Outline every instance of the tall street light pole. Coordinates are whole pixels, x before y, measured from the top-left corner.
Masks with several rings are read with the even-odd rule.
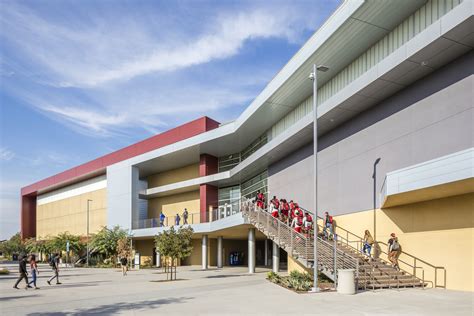
[[[377,164],[380,162],[381,158],[377,158],[374,163],[373,166],[373,176],[372,174],[373,182],[373,225],[374,225],[373,229],[374,235],[374,242],[375,242],[377,238],[376,235],[376,172]]]
[[[90,206],[90,202],[92,202],[92,200],[88,199],[87,202],[87,237],[87,247],[86,262],[88,268],[89,266],[89,218]]]
[[[310,292],[319,292],[318,281],[318,259],[317,255],[318,251],[317,246],[317,240],[318,236],[317,232],[318,228],[317,226],[318,220],[318,178],[317,174],[318,170],[318,162],[317,155],[318,141],[317,108],[317,72],[319,71],[326,72],[329,68],[325,66],[313,64],[313,71],[308,78],[313,81],[313,155],[314,159],[313,172],[313,182],[315,186],[313,203],[314,217],[315,217],[314,222],[314,260],[313,264],[314,274],[313,280],[314,279],[313,287]]]

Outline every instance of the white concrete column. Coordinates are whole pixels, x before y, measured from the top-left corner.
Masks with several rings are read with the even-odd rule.
[[[156,267],[161,267],[161,256],[159,252],[157,250],[156,252]]]
[[[267,266],[268,266],[268,239],[265,239],[264,244],[264,265]]]
[[[222,236],[218,236],[217,241],[217,268],[222,268],[223,266],[223,238]]]
[[[248,237],[248,265],[249,273],[255,273],[256,257],[256,245],[255,232],[255,228],[249,228]]]
[[[208,268],[208,235],[203,235],[202,238],[202,268],[203,270],[207,270]]]
[[[272,254],[273,252],[272,259],[272,271],[276,273],[279,272],[280,254],[280,249],[277,243],[273,242],[273,249]]]

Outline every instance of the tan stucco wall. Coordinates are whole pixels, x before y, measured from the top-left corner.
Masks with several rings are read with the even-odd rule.
[[[153,248],[155,248],[154,239],[149,239],[145,240],[137,240],[133,241],[133,247],[136,253],[140,253],[140,265],[146,265],[153,262]]]
[[[199,163],[194,164],[179,168],[152,175],[147,177],[148,183],[148,188],[152,188],[154,187],[161,186],[173,183],[187,180],[199,177]]]
[[[90,202],[89,223],[89,230],[91,234],[95,233],[107,224],[107,203],[106,188],[71,197],[37,206],[37,215],[36,220],[37,234],[37,238],[40,239],[50,236],[54,236],[59,233],[66,232],[77,235],[86,235],[87,231],[87,199],[93,200]]]
[[[189,213],[188,223],[200,223],[200,218],[199,214],[200,206],[200,194],[199,189],[195,191],[187,192],[163,197],[159,197],[154,199],[150,199],[148,203],[148,218],[158,218],[162,211],[166,216],[174,217],[178,213],[181,215],[186,207]]]
[[[309,273],[309,274],[313,275],[313,270],[305,267],[299,262],[292,257],[290,256],[288,256],[288,262],[287,267],[288,273],[295,270],[302,273]]]
[[[447,289],[474,291],[473,257],[474,253],[474,193],[457,196],[378,210],[376,214],[377,239],[387,243],[390,233],[394,232],[399,238],[403,251],[413,255],[435,266],[444,266],[447,271]],[[364,230],[369,229],[373,234],[373,210],[334,217],[336,226],[340,226],[360,236],[363,235]],[[426,280],[434,280],[434,271],[421,263],[417,265],[424,267]],[[400,259],[410,263],[414,261],[408,257],[401,254]],[[401,268],[410,269],[401,264]]]

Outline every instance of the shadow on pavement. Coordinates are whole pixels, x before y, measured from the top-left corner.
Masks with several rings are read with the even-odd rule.
[[[10,300],[21,299],[29,299],[33,297],[38,296],[38,294],[34,294],[36,295],[20,296],[14,296],[6,297],[2,297],[1,300],[3,302]]]
[[[234,275],[217,275],[207,276],[203,278],[208,278],[212,279],[217,278],[223,278],[236,277],[240,277],[243,275],[232,274]]]
[[[158,309],[161,305],[183,303],[194,298],[190,297],[182,297],[180,298],[171,298],[152,300],[143,301],[131,303],[119,303],[99,306],[95,307],[78,309],[68,312],[55,312],[33,313],[27,314],[33,316],[43,316],[50,315],[54,316],[65,315],[114,315],[119,312],[126,310],[132,311],[136,309]]]

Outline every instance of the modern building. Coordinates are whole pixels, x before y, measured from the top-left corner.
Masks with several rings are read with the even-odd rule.
[[[64,231],[85,235],[88,225],[92,234],[101,227],[119,225],[132,233],[135,251],[141,255],[141,263],[157,264],[153,238],[162,231],[159,215],[166,215],[165,226],[173,225],[175,216],[186,208],[190,214],[188,222],[195,229],[193,254],[180,264],[210,266],[230,265],[230,253],[240,252],[251,273],[256,265],[269,265],[270,261],[287,262],[288,269],[301,268],[301,263],[274,243],[273,247],[265,234],[242,216],[240,200],[244,197],[253,197],[258,189],[270,196],[295,200],[311,211],[314,196],[312,83],[308,78],[314,64],[328,66],[328,70],[317,74],[318,160],[318,209],[334,215],[337,233],[344,237],[346,230],[360,237],[367,228],[382,242],[386,242],[392,232],[397,234],[403,249],[400,259],[419,276],[417,268],[423,270],[425,278],[449,289],[473,291],[474,190],[473,93],[474,2],[469,0],[408,0],[392,1],[350,0],[343,3],[276,75],[236,120],[225,124],[204,117],[22,188],[21,231],[23,237],[44,238]],[[374,163],[377,158],[375,182],[374,188]],[[90,221],[86,220],[89,205]]]

